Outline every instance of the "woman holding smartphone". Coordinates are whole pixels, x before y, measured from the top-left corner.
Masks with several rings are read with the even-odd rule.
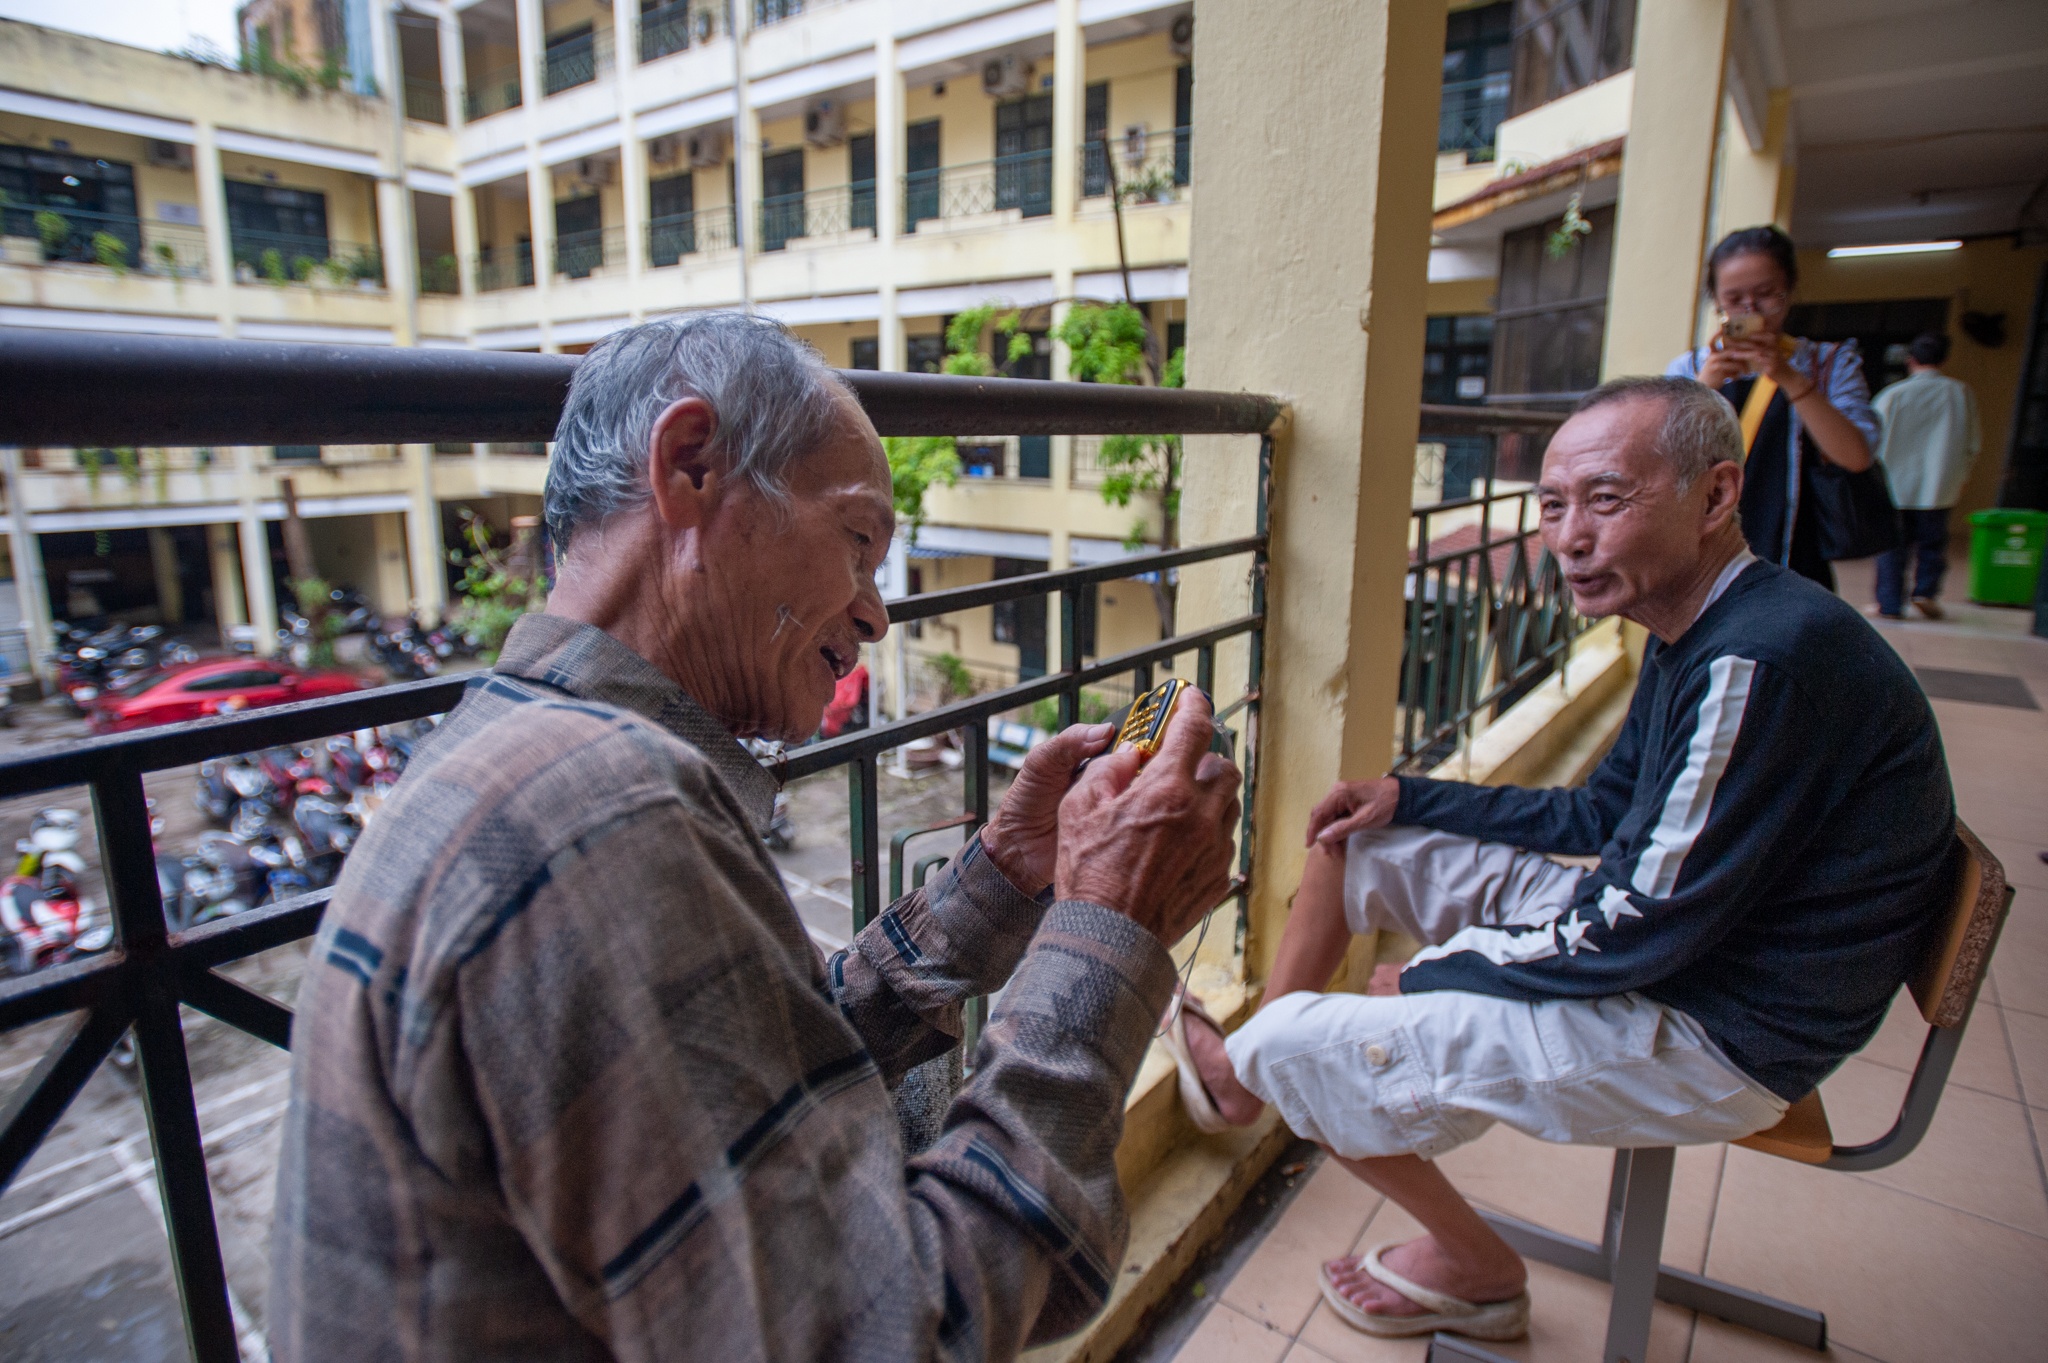
[[[1742,416],[1749,445],[1739,513],[1750,547],[1759,557],[1786,566],[1833,591],[1834,574],[1823,553],[1811,485],[1821,460],[1853,473],[1871,468],[1878,430],[1858,352],[1852,343],[1818,343],[1782,333],[1799,273],[1794,243],[1774,226],[1735,231],[1719,241],[1708,258],[1705,285],[1724,322],[1709,344],[1674,359],[1666,374],[1693,378],[1721,392]]]

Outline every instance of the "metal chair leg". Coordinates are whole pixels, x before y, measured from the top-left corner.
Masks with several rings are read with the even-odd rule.
[[[1620,1196],[1611,1191],[1606,1237],[1612,1293],[1603,1363],[1645,1363],[1647,1353],[1675,1150],[1665,1147],[1617,1151],[1614,1180]]]
[[[1658,1265],[1655,1271],[1654,1298],[1816,1350],[1826,1349],[1826,1321],[1822,1313],[1701,1276]],[[1528,1258],[1558,1266],[1587,1277],[1613,1282],[1617,1240],[1626,1221],[1624,1210],[1640,1157],[1653,1151],[1617,1151],[1603,1244],[1597,1245],[1499,1213],[1481,1211],[1482,1217],[1518,1252]],[[1668,1172],[1665,1185],[1668,1200]]]

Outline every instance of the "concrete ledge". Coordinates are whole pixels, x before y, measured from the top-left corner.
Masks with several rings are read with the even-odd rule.
[[[1257,1124],[1219,1136],[1195,1136],[1176,1145],[1139,1188],[1129,1192],[1131,1231],[1122,1267],[1105,1310],[1084,1331],[1024,1353],[1025,1363],[1098,1363],[1111,1358],[1141,1330],[1150,1311],[1165,1297],[1272,1162],[1293,1140],[1292,1134],[1270,1109]]]

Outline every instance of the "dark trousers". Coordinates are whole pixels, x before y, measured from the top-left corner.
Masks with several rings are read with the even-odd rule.
[[[1947,562],[1950,508],[1899,510],[1904,541],[1900,547],[1878,555],[1876,566],[1876,592],[1879,611],[1893,615],[1902,614],[1905,605],[1904,582],[1908,551],[1914,554],[1913,599],[1938,597]]]

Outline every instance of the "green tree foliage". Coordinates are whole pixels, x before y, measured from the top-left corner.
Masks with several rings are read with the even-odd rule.
[[[909,542],[914,543],[925,518],[924,498],[932,485],[951,486],[958,480],[961,467],[953,437],[923,437],[886,437],[883,442],[891,473],[893,498],[897,515],[908,531]]]
[[[1057,330],[1057,338],[1069,348],[1069,375],[1077,381],[1152,386],[1153,378],[1148,351],[1149,332],[1143,316],[1133,306],[1122,302],[1109,305],[1075,304]],[[1107,504],[1126,509],[1139,494],[1158,495],[1162,514],[1162,546],[1170,546],[1175,539],[1181,487],[1182,442],[1178,436],[1124,435],[1103,438],[1097,459],[1104,474],[1100,492]],[[1157,386],[1180,387],[1184,385],[1184,351],[1175,351],[1158,377]],[[1145,542],[1145,522],[1138,518],[1125,538],[1126,547],[1136,549]]]

